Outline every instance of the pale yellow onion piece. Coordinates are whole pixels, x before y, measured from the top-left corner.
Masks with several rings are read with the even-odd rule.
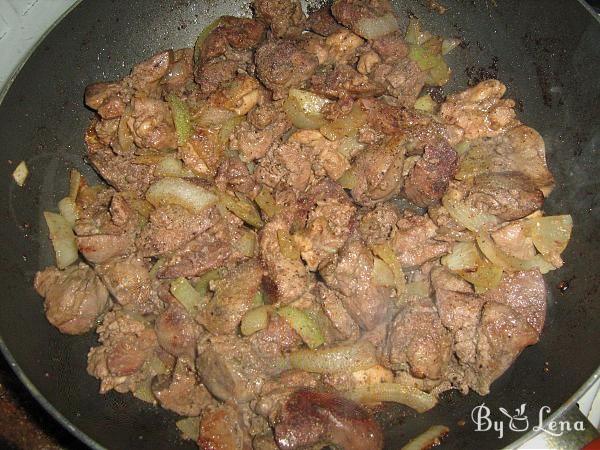
[[[158,163],[154,171],[155,176],[160,177],[170,177],[191,178],[196,175],[189,169],[184,166],[182,161],[176,158],[172,157],[163,157]]]
[[[170,292],[185,308],[189,312],[193,314],[204,305],[205,301],[204,297],[195,289],[187,279],[183,277],[180,277],[170,283]]]
[[[441,263],[449,269],[453,271],[466,270],[475,270],[483,261],[479,253],[477,246],[472,242],[458,242],[453,245],[452,253],[446,255],[441,258]]]
[[[422,297],[429,297],[429,286],[427,282],[423,281],[415,281],[406,284],[406,294],[411,295]]]
[[[441,441],[449,432],[449,428],[442,425],[434,425],[429,428],[423,433],[412,439],[404,446],[400,450],[421,450],[430,449],[440,445]]]
[[[300,258],[300,252],[291,237],[288,231],[284,229],[278,229],[277,232],[278,244],[281,252],[283,256],[289,259],[295,260]]]
[[[219,192],[219,203],[222,204],[225,208],[248,224],[256,228],[261,228],[264,224],[259,213],[253,202],[243,197],[235,197],[224,192]]]
[[[16,167],[12,174],[12,176],[17,185],[21,187],[24,185],[25,181],[29,174],[29,170],[25,161],[21,161]]]
[[[461,40],[456,38],[445,38],[442,43],[442,55],[445,55],[449,53],[454,49],[461,44]]]
[[[204,297],[208,292],[209,286],[211,281],[219,280],[223,278],[225,273],[224,269],[220,268],[218,269],[214,269],[203,274],[198,278],[194,284],[194,289],[198,292]]]
[[[145,402],[152,404],[156,404],[157,402],[151,388],[152,377],[149,377],[138,383],[135,389],[132,393],[134,397]]]
[[[482,294],[488,290],[493,289],[499,285],[502,279],[503,269],[495,265],[485,262],[477,267],[475,271],[469,271],[465,270],[457,271],[457,274],[474,286],[475,292],[477,294]]]
[[[428,93],[415,100],[414,109],[428,113],[433,113],[437,106],[437,104]]]
[[[349,114],[346,115],[326,124],[320,128],[321,134],[330,140],[337,140],[343,137],[352,137],[357,135],[359,129],[366,123],[367,119],[366,114],[359,105],[358,103],[355,103]]]
[[[284,110],[291,121],[296,128],[305,129],[317,129],[326,124],[327,122],[321,113],[321,108],[331,101],[311,92],[297,89],[291,89],[284,103]]]
[[[437,403],[437,399],[432,395],[410,386],[402,385],[394,383],[378,383],[355,389],[347,393],[348,398],[354,401],[361,403],[393,402],[403,404],[410,407],[420,413],[422,413],[434,407]]]
[[[544,274],[556,268],[549,263],[539,254],[528,260],[523,260],[507,254],[497,247],[488,232],[483,230],[478,233],[476,238],[478,246],[481,251],[491,263],[506,270],[513,271],[525,271],[538,268],[542,274]]]
[[[405,37],[406,42],[410,44],[422,44],[428,40],[432,37],[431,33],[422,30],[419,20],[414,17],[410,17]]]
[[[324,337],[316,322],[303,311],[297,308],[290,306],[285,306],[277,309],[277,314],[284,318],[295,331],[299,334],[302,339],[310,349],[317,348],[325,342]]]
[[[253,301],[253,306],[257,307],[260,306],[264,305],[264,295],[262,291],[258,291],[255,295]]]
[[[462,140],[455,146],[455,150],[459,156],[461,156],[466,153],[467,153],[470,148],[471,144],[468,140]]]
[[[266,328],[268,326],[269,316],[269,307],[262,305],[254,308],[245,313],[241,320],[240,329],[242,335],[247,336]]]
[[[290,367],[310,372],[319,373],[334,373],[344,371],[354,371],[367,369],[374,366],[378,363],[373,345],[367,341],[359,341],[351,344],[343,344],[331,347],[314,350],[304,349],[298,350],[289,354]]]
[[[437,86],[442,86],[446,84],[450,79],[452,71],[446,62],[440,57],[440,61],[435,66],[430,69],[425,81],[426,85]]]
[[[60,213],[73,228],[78,218],[78,212],[77,207],[74,200],[70,197],[66,197],[58,202],[58,208]]]
[[[278,207],[274,198],[268,190],[264,186],[254,200],[267,217],[272,217],[279,212],[280,207]]]
[[[352,169],[347,169],[338,180],[336,180],[343,188],[348,189],[353,189],[358,181],[358,180],[355,173]]]
[[[151,268],[149,272],[149,275],[151,279],[156,279],[156,276],[159,269],[164,266],[166,262],[166,258],[159,258],[154,264]]]
[[[382,16],[373,18],[361,18],[356,25],[356,32],[362,37],[368,39],[375,39],[398,30],[399,28],[398,22],[393,13],[387,13]]]
[[[210,206],[214,205],[217,201],[217,196],[211,192],[199,186],[179,178],[163,178],[150,186],[146,193],[146,198],[153,206],[157,207],[166,204],[176,204],[185,208],[193,212],[199,212]]]
[[[200,421],[200,417],[189,417],[177,421],[176,426],[182,434],[182,438],[185,440],[190,440],[197,441],[199,436]]]
[[[397,296],[404,293],[406,288],[406,280],[400,263],[394,251],[389,244],[385,243],[383,244],[377,244],[372,246],[373,253],[383,261],[391,269],[393,276],[393,285],[396,289]]]
[[[356,136],[350,136],[346,137],[342,137],[339,141],[338,149],[336,150],[348,159],[351,159],[357,153],[361,150],[365,148],[365,144],[359,142]]]
[[[212,106],[208,106],[201,110],[194,118],[193,122],[201,128],[215,128],[223,125],[237,116],[236,113],[225,109]]]
[[[526,232],[531,238],[538,251],[550,262],[554,264],[554,262],[559,263],[561,262],[560,256],[566,247],[570,239],[573,223],[571,215],[559,215],[553,216],[536,217],[526,220]]]
[[[256,235],[252,231],[247,229],[242,235],[242,236],[233,243],[234,248],[237,249],[240,253],[246,257],[254,257],[256,250]]]
[[[70,173],[69,186],[69,196],[72,200],[76,200],[81,185],[83,180],[83,177],[80,172],[75,169],[71,169]]]
[[[469,207],[461,198],[460,194],[457,190],[450,188],[442,198],[442,203],[448,212],[459,224],[472,231],[478,231],[485,225],[496,225],[499,221],[497,217],[490,214],[484,213],[476,209]]]
[[[78,250],[74,233],[71,226],[64,217],[59,214],[47,211],[43,213],[48,227],[51,241],[55,252],[56,264],[59,269],[63,269],[75,262],[78,258]]]
[[[237,126],[244,120],[244,116],[235,116],[225,121],[219,130],[218,135],[218,139],[220,143],[223,147],[226,147],[229,141],[229,139],[232,134]]]
[[[377,257],[375,257],[372,271],[373,279],[376,285],[381,286],[390,287],[394,287],[395,284],[394,275],[391,269],[384,261]]]

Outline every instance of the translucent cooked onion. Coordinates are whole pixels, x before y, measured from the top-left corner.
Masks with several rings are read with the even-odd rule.
[[[410,440],[407,445],[403,446],[400,450],[420,450],[429,449],[440,445],[441,441],[449,432],[449,428],[442,425],[434,425],[427,429],[425,432]]]
[[[377,244],[372,246],[373,253],[378,257],[375,261],[379,258],[386,264],[391,271],[393,276],[393,282],[391,286],[395,287],[397,296],[404,293],[406,289],[406,280],[400,263],[394,251],[389,244],[386,243],[382,244]]]
[[[355,30],[357,34],[366,39],[376,39],[390,33],[397,31],[399,27],[396,17],[392,13],[388,13],[380,17],[370,18],[361,18],[356,25],[356,29]]]
[[[29,171],[25,161],[21,161],[16,167],[12,174],[12,176],[17,185],[21,187],[24,185],[25,181],[29,174]]]
[[[365,144],[359,142],[356,136],[351,136],[347,137],[344,137],[339,140],[339,145],[337,149],[339,153],[340,153],[344,156],[349,160],[361,150],[365,148]]]
[[[414,108],[417,110],[422,111],[428,113],[433,113],[438,105],[432,98],[429,94],[427,94],[420,97],[415,101]]]
[[[221,21],[222,17],[219,17],[204,28],[198,36],[194,48],[194,61],[198,61],[201,53],[203,44],[210,33],[216,28],[217,28]]]
[[[453,271],[466,270],[474,270],[481,264],[482,260],[481,256],[477,247],[473,242],[456,242],[454,245],[451,253],[442,257],[441,259],[441,263]]]
[[[182,434],[182,438],[186,440],[190,440],[197,441],[199,436],[200,421],[200,417],[187,417],[189,418],[182,419],[176,422],[176,426]]]
[[[241,321],[240,327],[241,335],[248,336],[267,327],[269,319],[269,306],[259,306],[248,311],[243,317]]]
[[[454,220],[456,220],[459,224],[472,231],[478,231],[485,225],[494,225],[499,222],[498,218],[494,216],[470,207],[463,202],[460,193],[455,189],[451,188],[450,187],[442,199],[443,205]]]
[[[292,260],[296,260],[300,258],[300,252],[291,237],[288,231],[284,229],[278,229],[277,234],[278,244],[281,252],[284,257]]]
[[[454,49],[461,44],[461,40],[456,38],[445,38],[442,43],[442,54],[445,55],[449,53]]]
[[[549,262],[556,267],[562,266],[562,260],[560,256],[566,247],[570,239],[573,223],[570,215],[560,215],[556,216],[535,217],[526,220],[526,232],[531,238],[536,248],[544,257]]]
[[[71,226],[65,218],[59,214],[47,211],[43,213],[48,227],[51,241],[55,252],[56,264],[59,269],[63,269],[74,263],[78,258],[78,250],[74,233]]]
[[[289,306],[285,306],[277,309],[277,314],[284,318],[298,334],[311,350],[320,346],[325,342],[324,337],[316,322],[307,314],[303,311],[297,308]]]
[[[178,97],[171,93],[167,98],[170,107],[178,138],[178,143],[180,146],[185,144],[189,139],[192,133],[192,129],[190,112],[188,106]]]
[[[416,62],[420,69],[424,71],[427,71],[438,65],[444,61],[440,54],[433,53],[426,48],[420,45],[411,44],[409,47],[409,51],[408,58]]]
[[[64,217],[71,227],[73,227],[78,218],[78,212],[77,207],[74,200],[70,197],[66,197],[58,202],[58,207],[60,214]]]
[[[80,172],[75,169],[71,169],[70,173],[69,186],[69,197],[75,201],[79,192],[80,187],[83,181],[84,181],[83,177]]]
[[[379,286],[394,287],[395,283],[394,279],[394,275],[391,269],[384,261],[377,257],[374,258],[373,273],[373,279],[375,284]]]
[[[406,42],[410,44],[422,44],[431,38],[433,36],[429,32],[422,30],[419,20],[414,17],[410,17],[405,37]]]
[[[152,391],[151,387],[152,377],[148,377],[142,381],[138,384],[133,392],[133,396],[142,401],[152,404],[156,404],[156,399]]]
[[[198,292],[204,297],[208,292],[210,282],[222,279],[225,273],[224,269],[218,268],[220,269],[214,269],[201,275],[194,283],[194,289]]]
[[[329,100],[311,92],[292,88],[289,92],[288,97],[285,101],[283,107],[288,117],[296,128],[305,129],[318,129],[327,123],[321,112],[322,107],[331,102]]]
[[[556,268],[548,262],[539,254],[530,259],[525,260],[509,255],[496,246],[492,238],[488,232],[482,230],[478,233],[476,238],[478,246],[481,251],[490,262],[495,265],[509,271],[525,271],[538,268],[542,274],[544,274]]]
[[[229,139],[232,134],[237,126],[244,120],[244,116],[237,116],[231,118],[224,122],[219,130],[218,137],[220,144],[224,147],[228,146]]]
[[[256,250],[256,236],[254,232],[250,230],[246,230],[239,239],[236,240],[233,245],[236,250],[246,257],[254,257]]]
[[[467,281],[472,284],[477,294],[481,294],[498,286],[502,279],[503,270],[502,268],[487,262],[485,262],[478,266],[474,271],[462,270],[457,272],[459,276],[460,276]]]
[[[355,173],[352,169],[347,169],[337,181],[343,188],[348,189],[353,189],[358,181],[358,180]]]
[[[200,127],[210,129],[223,126],[229,121],[237,117],[236,113],[225,109],[212,106],[206,106],[194,115],[194,123]]]
[[[324,125],[320,129],[321,134],[330,140],[337,140],[346,137],[352,137],[357,135],[359,129],[366,123],[367,119],[366,114],[359,105],[355,103],[350,113]]]
[[[437,399],[432,395],[410,386],[402,385],[394,383],[378,383],[358,388],[348,392],[347,396],[352,400],[361,403],[376,403],[381,401],[400,403],[410,407],[420,413],[422,413],[434,407],[437,403]]]
[[[427,85],[434,86],[442,86],[446,84],[450,80],[451,74],[451,70],[447,63],[441,58],[440,59],[437,64],[430,69],[425,81]]]
[[[219,192],[219,203],[223,205],[225,208],[248,224],[256,228],[261,228],[264,224],[256,207],[253,202],[241,196],[234,196],[223,192]]]
[[[269,191],[264,187],[263,187],[259,193],[255,198],[256,203],[265,215],[270,218],[274,216],[279,210],[275,200]]]
[[[471,242],[459,242],[454,244],[452,252],[441,259],[441,263],[470,283],[474,286],[476,293],[482,293],[497,286],[501,280],[503,271],[501,267],[492,264],[483,257],[475,243]]]
[[[302,349],[291,353],[289,358],[292,369],[293,368],[316,373],[334,373],[342,371],[354,371],[367,369],[374,366],[378,363],[373,345],[367,341],[359,341],[351,344],[346,344],[315,350]]]
[[[211,192],[197,185],[179,178],[163,178],[150,186],[146,193],[146,199],[155,207],[166,204],[176,204],[185,208],[193,212],[199,212],[210,206],[214,205],[217,201],[217,196]]]
[[[190,313],[194,314],[202,307],[205,302],[204,296],[196,290],[187,279],[183,277],[180,277],[170,283],[170,292],[185,308]]]
[[[174,157],[163,157],[158,163],[154,171],[154,174],[159,177],[171,177],[190,178],[196,175],[189,169],[184,166],[182,161]]]

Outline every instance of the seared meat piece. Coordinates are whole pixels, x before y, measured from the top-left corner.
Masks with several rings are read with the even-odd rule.
[[[208,208],[199,213],[193,213],[178,205],[163,205],[152,211],[148,222],[142,230],[136,240],[136,246],[139,254],[146,257],[151,256],[159,256],[176,250],[217,223],[220,218],[215,208]]]
[[[439,145],[426,145],[424,151],[422,158],[418,160],[410,171],[405,181],[404,188],[404,193],[407,198],[419,206],[426,207],[439,201],[442,197],[448,187],[450,181],[456,173],[458,166],[458,156],[454,149],[446,143],[441,142]]]
[[[352,196],[357,203],[367,206],[389,199],[400,192],[403,184],[403,178],[402,174],[405,148],[402,137],[397,136],[385,140],[379,145],[369,146],[358,154],[352,166],[353,171],[356,177],[356,183],[352,190]]]
[[[305,190],[314,178],[314,174],[312,168],[312,155],[308,154],[303,151],[300,143],[296,142],[287,142],[269,149],[266,155],[259,163],[254,174],[257,182],[272,188],[277,188],[289,186],[301,192]]]
[[[128,79],[135,90],[139,93],[147,95],[154,98],[160,98],[160,93],[159,84],[161,80],[168,72],[174,56],[172,50],[166,50],[158,53],[134,66]]]
[[[253,0],[254,11],[257,17],[264,20],[269,26],[273,35],[277,38],[294,38],[299,37],[305,28],[305,24],[306,18],[303,12],[301,4],[299,0]]]
[[[357,34],[361,34],[360,22],[364,19],[369,19],[381,17],[387,14],[395,14],[391,3],[387,0],[335,0],[331,8],[333,15],[339,23],[349,28]]]
[[[221,191],[232,191],[241,193],[251,198],[255,196],[258,187],[252,175],[248,170],[248,166],[237,157],[229,157],[224,160],[219,167],[215,180],[215,184]]]
[[[371,252],[362,242],[355,240],[349,240],[339,252],[335,260],[321,270],[321,274],[329,287],[341,293],[341,300],[346,310],[357,324],[362,328],[369,330],[374,328],[379,323],[386,318],[393,294],[393,290],[388,287],[375,285],[373,276],[374,258]]]
[[[497,173],[502,172],[520,172],[531,180],[533,184],[547,196],[553,187],[554,179],[547,166],[546,161],[544,141],[537,131],[523,125],[514,128],[496,137],[489,139],[480,139],[474,142],[461,163],[461,168],[456,176],[460,179],[470,178],[485,172]],[[467,170],[463,169],[466,164]]]
[[[142,314],[149,314],[155,312],[161,308],[157,297],[152,293],[152,282],[149,275],[149,271],[150,265],[142,258],[134,255],[126,257],[116,258],[95,266],[95,270],[108,289],[111,294],[119,304],[123,306],[126,310]]]
[[[230,147],[235,150],[239,151],[243,159],[250,161],[264,157],[270,147],[274,144],[290,129],[292,125],[289,119],[283,110],[281,101],[275,102],[268,101],[260,104],[247,114],[248,121],[242,123],[237,127],[230,141]]]
[[[211,94],[217,91],[220,86],[224,84],[232,81],[235,77],[241,65],[239,61],[233,61],[221,58],[216,58],[196,66],[194,79],[200,86],[201,91],[205,94]]]
[[[332,444],[348,450],[379,449],[383,447],[383,436],[379,426],[367,411],[357,404],[337,394],[306,389],[301,389],[291,395],[284,405],[274,426],[274,433],[277,444],[281,449],[300,449],[320,445]]]
[[[295,41],[284,39],[271,39],[266,42],[257,49],[255,56],[256,67],[259,78],[267,88],[273,91],[273,100],[284,98],[290,88],[297,87],[301,87],[313,74],[319,63],[317,57],[300,48]]]
[[[85,136],[85,142],[87,149],[87,154],[89,161],[92,166],[105,181],[119,191],[132,191],[140,195],[144,193],[152,182],[155,180],[154,171],[154,166],[150,165],[134,164],[131,156],[127,156],[116,154],[109,145],[102,143],[99,138],[93,122],[88,129]]]
[[[264,36],[265,30],[264,24],[257,20],[253,19],[228,16],[222,16],[217,27],[211,31],[203,43],[200,51],[199,62],[204,63],[214,58],[225,55],[229,49],[246,50],[254,48],[261,42]]]
[[[277,314],[272,314],[269,319],[269,322],[266,328],[255,333],[247,338],[252,344],[254,349],[258,349],[262,352],[264,357],[268,354],[273,355],[276,359],[282,352],[286,352],[300,347],[303,343],[299,335],[296,333],[287,320]]]
[[[88,354],[88,363],[87,370],[89,374],[101,380],[100,392],[104,393],[112,389],[121,392],[134,391],[138,383],[148,376],[143,370],[145,364],[151,357],[157,348],[157,337],[151,325],[142,319],[135,318],[120,310],[108,312],[98,330],[100,346],[93,347]]]
[[[324,5],[317,10],[313,11],[308,14],[307,25],[308,29],[322,36],[328,36],[332,34],[336,31],[342,28],[340,24],[338,24],[331,13],[331,9],[329,5]]]
[[[152,98],[134,97],[131,104],[133,109],[131,116],[127,122],[129,128],[133,134],[133,138],[136,145],[141,148],[152,148],[158,150],[163,150],[177,148],[177,138],[170,108],[166,102]]]
[[[194,368],[193,360],[189,360],[185,358],[179,358],[171,375],[160,375],[153,380],[151,386],[152,392],[162,407],[183,416],[199,416],[207,408],[216,406],[217,402],[213,398],[204,386],[199,381]]]
[[[403,267],[412,267],[421,265],[425,262],[439,257],[451,251],[451,243],[436,240],[436,225],[426,216],[422,216],[406,211],[396,224],[397,228],[392,238],[390,243]]]
[[[368,98],[364,98],[359,100],[361,108],[365,111],[369,126],[374,132],[387,135],[395,135],[402,131],[405,131],[407,127],[412,127],[418,125],[430,125],[431,121],[423,116],[400,106],[393,106],[380,99]],[[374,141],[364,140],[368,144]]]
[[[106,120],[121,117],[125,110],[126,106],[129,102],[131,97],[131,92],[125,86],[123,82],[104,83],[100,82],[91,84],[86,87],[84,96],[86,105],[92,109],[97,111],[101,118]]]
[[[408,369],[412,375],[418,378],[440,379],[444,374],[445,369],[452,357],[452,341],[451,336],[443,326],[437,311],[432,302],[428,299],[422,298],[404,307],[394,319],[389,329],[386,345],[388,359],[393,368],[400,369]]]
[[[82,334],[95,327],[99,318],[108,308],[110,304],[107,289],[98,278],[90,267],[83,263],[79,263],[61,271],[54,267],[48,267],[43,271],[37,272],[34,281],[34,286],[39,295],[45,298],[44,307],[48,321],[63,333],[70,334]]]
[[[525,260],[533,258],[537,253],[531,237],[527,233],[525,229],[525,224],[521,221],[517,221],[515,222],[511,222],[492,232],[491,235],[496,245],[503,251],[512,256]]]
[[[173,60],[170,65],[168,71],[162,78],[161,83],[167,92],[181,92],[189,82],[193,80],[193,54],[194,52],[192,48],[185,48],[174,51],[173,55]]]
[[[397,207],[391,202],[383,202],[375,205],[374,209],[364,209],[360,214],[358,225],[358,231],[363,240],[368,244],[380,244],[388,240],[392,235],[396,228],[396,222],[401,218],[401,213]]]
[[[289,232],[289,225],[283,217],[276,217],[267,223],[259,233],[260,251],[261,258],[267,270],[268,284],[267,286],[268,294],[272,296],[274,301],[286,304],[291,302],[302,296],[310,287],[310,278],[308,270],[300,258],[292,259],[283,255],[280,247],[278,233]]]
[[[241,403],[250,401],[260,390],[261,386],[268,377],[279,373],[282,369],[282,362],[281,357],[277,358],[271,353],[266,354],[259,348],[255,348],[249,339],[241,339],[235,336],[212,336],[199,344],[196,365],[197,370],[203,383],[216,398],[223,401],[229,401]]]
[[[384,93],[385,89],[382,85],[376,82],[372,81],[366,76],[360,73],[350,65],[341,63],[334,66],[320,66],[311,79],[311,90],[318,94],[331,98],[364,97],[378,96]]]
[[[115,257],[127,255],[134,251],[134,243],[139,224],[139,217],[122,194],[114,194],[113,190],[102,192],[97,195],[90,187],[89,192],[89,199],[85,201],[84,196],[80,195],[77,201],[78,205],[85,203],[82,213],[76,223],[74,229],[76,235],[78,249],[87,260],[93,263],[103,263]]]
[[[482,297],[486,301],[492,301],[503,304],[508,306],[525,319],[530,326],[535,329],[537,333],[541,333],[544,325],[546,314],[546,288],[543,275],[537,270],[509,273],[505,273],[501,282],[497,287],[486,292]]]
[[[247,258],[236,245],[238,240],[248,231],[239,223],[229,223],[225,218],[221,218],[218,222],[204,232],[200,233],[171,256],[165,258],[165,263],[158,271],[156,276],[160,279],[164,278],[191,277],[198,276],[210,270],[220,267],[233,264]]]
[[[508,221],[522,218],[541,208],[543,203],[543,193],[524,175],[518,172],[480,174],[474,178],[472,185],[466,185],[467,192],[464,198],[465,204]]]
[[[199,435],[197,443],[201,450],[252,450],[252,440],[241,414],[237,406],[229,403],[225,403],[213,409],[203,412],[200,422]]]
[[[382,58],[384,62],[389,63],[403,59],[408,56],[409,50],[407,43],[404,40],[402,34],[398,31],[385,35],[371,41],[371,48]]]
[[[214,289],[215,293],[211,301],[201,311],[197,319],[208,331],[216,335],[225,334],[235,334],[242,317],[253,305],[254,297],[260,290],[263,274],[263,269],[257,260],[250,260],[240,264],[228,273],[226,278],[215,282]]]
[[[318,296],[322,306],[323,310],[334,326],[344,339],[355,339],[359,337],[360,333],[360,329],[356,323],[345,308],[340,294],[336,291],[329,289],[324,283],[318,283],[317,288]]]
[[[350,166],[348,158],[338,151],[339,143],[334,141],[330,141],[324,137],[321,133],[315,130],[299,130],[289,137],[287,143],[292,144],[299,143],[301,146],[301,154],[305,154],[310,158],[311,168],[315,178],[321,178],[327,176],[333,180],[339,179]]]
[[[349,237],[356,209],[351,200],[342,188],[330,180],[326,179],[310,189],[308,193],[309,201],[314,204],[309,212],[305,227],[293,234],[293,239],[309,269],[315,271],[333,259],[334,255]]]
[[[463,129],[465,139],[471,140],[481,137],[490,137],[499,135],[520,124],[514,114],[515,101],[502,98],[506,91],[506,86],[497,80],[486,80],[460,93],[448,96],[445,102],[441,105],[440,116],[447,123],[456,125]]]
[[[330,64],[354,64],[358,57],[357,55],[358,51],[364,43],[364,40],[357,35],[346,29],[344,28],[336,31],[326,38],[324,42],[328,55],[327,62]]]
[[[370,73],[370,79],[376,84],[380,86],[384,86],[388,94],[398,99],[400,105],[408,107],[412,107],[419,95],[425,83],[426,75],[415,62],[407,58],[404,58],[392,63],[384,63],[376,65]]]
[[[171,297],[171,303],[156,319],[154,326],[159,345],[166,351],[171,354],[178,357],[195,357],[197,340],[202,335],[202,328],[194,319],[190,313],[175,299]]]

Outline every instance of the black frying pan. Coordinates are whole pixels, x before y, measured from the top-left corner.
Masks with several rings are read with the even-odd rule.
[[[83,107],[82,92],[89,82],[122,78],[133,64],[164,48],[190,46],[201,29],[219,15],[250,12],[241,0],[167,1],[136,0],[122,1],[95,0],[81,3],[44,39],[17,76],[0,107],[0,139],[3,155],[0,171],[2,202],[0,285],[4,288],[0,312],[0,347],[18,375],[44,407],[79,438],[93,448],[138,449],[194,448],[193,444],[178,440],[174,415],[121,394],[97,395],[98,382],[85,372],[87,350],[96,342],[93,334],[74,338],[59,334],[44,318],[42,303],[31,286],[34,272],[54,262],[41,212],[54,207],[66,191],[67,168],[75,167],[92,177],[92,171],[84,163],[83,133],[92,114]],[[600,213],[600,23],[579,1],[494,0],[462,1],[441,0],[449,9],[444,17],[425,9],[426,1],[394,2],[401,14],[415,13],[436,33],[463,37],[467,48],[456,51],[451,62],[456,77],[447,90],[458,89],[483,77],[498,77],[509,85],[508,96],[518,101],[520,119],[541,132],[547,146],[549,162],[558,184],[545,207],[547,214],[569,212],[574,219],[573,239],[565,254],[566,266],[547,276],[549,295],[548,321],[540,343],[524,351],[512,368],[493,385],[489,397],[449,393],[437,408],[419,417],[394,410],[384,416],[388,448],[399,448],[408,438],[432,424],[447,424],[452,430],[446,448],[494,448],[507,445],[524,435],[507,430],[501,441],[495,432],[475,432],[469,415],[473,407],[485,401],[498,419],[500,405],[511,411],[524,402],[532,423],[537,423],[538,410],[545,404],[555,411],[562,405],[575,403],[573,396],[595,372],[600,364],[599,300]],[[25,159],[32,171],[25,188],[18,188],[9,177],[16,162]],[[569,289],[562,294],[556,287],[563,280],[569,280]]]

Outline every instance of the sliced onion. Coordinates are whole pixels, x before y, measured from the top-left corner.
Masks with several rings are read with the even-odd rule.
[[[337,181],[343,188],[348,189],[354,189],[358,181],[358,180],[355,173],[352,169],[347,169]]]
[[[191,170],[184,166],[182,161],[176,158],[172,157],[163,157],[158,163],[155,168],[154,173],[157,177],[170,177],[191,178],[195,176],[195,175]]]
[[[314,349],[320,346],[325,342],[324,337],[316,322],[306,313],[300,309],[290,306],[285,306],[277,309],[277,314],[284,318],[289,324],[298,334],[310,349]]]
[[[397,296],[404,293],[406,289],[406,280],[400,262],[391,246],[387,243],[382,244],[377,244],[372,246],[373,253],[382,260],[391,270],[393,277],[393,283],[390,285],[395,287]],[[376,262],[378,258],[375,259]]]
[[[146,199],[155,207],[166,204],[176,204],[185,208],[193,212],[199,212],[210,206],[214,205],[217,201],[217,196],[211,192],[197,185],[179,178],[164,178],[150,186],[146,193]]]
[[[343,137],[352,137],[357,135],[359,129],[366,123],[367,119],[366,114],[359,105],[355,103],[350,113],[324,125],[320,129],[321,134],[330,140],[337,140]]]
[[[63,269],[74,263],[78,258],[78,251],[75,236],[71,226],[64,217],[59,214],[47,211],[43,213],[48,227],[51,241],[55,252],[56,264],[59,269]]]
[[[450,80],[451,74],[451,70],[447,63],[442,59],[434,66],[430,69],[427,76],[425,81],[427,85],[434,86],[442,86],[446,84]]]
[[[255,198],[255,202],[266,216],[270,218],[279,212],[279,207],[278,207],[274,198],[268,190],[264,186],[259,193]]]
[[[499,285],[502,279],[503,269],[495,265],[485,262],[477,267],[475,271],[469,271],[465,270],[457,271],[457,274],[467,281],[472,284],[477,294],[482,294],[488,290],[493,289]]]
[[[543,255],[545,259],[556,267],[562,266],[562,260],[560,256],[566,247],[570,239],[573,224],[571,215],[559,215],[553,216],[537,217],[531,218],[526,221],[526,232],[531,238],[538,251]]]
[[[186,440],[190,440],[197,441],[199,436],[200,424],[200,417],[187,417],[189,418],[182,419],[176,422],[176,426],[182,434],[182,438]]]
[[[232,134],[237,126],[244,120],[244,116],[235,116],[225,121],[219,130],[218,137],[220,144],[224,147],[228,146],[229,139]]]
[[[429,286],[427,282],[423,281],[415,281],[406,284],[406,295],[413,295],[421,297],[429,297]]]
[[[419,20],[414,17],[410,17],[405,37],[406,42],[410,44],[422,44],[428,40],[432,37],[431,33],[422,30]]]
[[[449,428],[442,425],[434,425],[427,429],[425,432],[410,440],[408,444],[402,447],[401,450],[424,450],[433,448],[441,444],[441,440],[449,433]]]
[[[157,402],[151,388],[152,377],[148,377],[140,382],[136,387],[132,394],[138,399],[151,404],[156,404]]]
[[[200,293],[204,297],[208,292],[209,287],[211,281],[219,280],[223,278],[225,273],[224,269],[220,268],[218,269],[214,269],[201,275],[194,283],[194,289]]]
[[[432,98],[429,94],[427,94],[420,97],[416,100],[414,105],[414,109],[425,112],[430,114],[434,112],[437,106],[437,104]]]
[[[12,176],[17,185],[21,187],[24,185],[25,181],[29,174],[29,171],[27,165],[25,161],[21,161],[16,167],[12,174]]]
[[[72,200],[76,200],[78,195],[81,184],[85,181],[82,176],[80,172],[75,169],[71,169],[70,173],[69,188],[69,196]]]
[[[466,270],[475,270],[482,262],[482,258],[476,245],[472,242],[456,242],[454,245],[451,253],[442,257],[441,259],[441,263],[453,271]]]
[[[432,395],[410,386],[402,385],[394,383],[377,383],[352,390],[346,395],[352,400],[361,403],[393,402],[403,404],[412,408],[418,412],[422,413],[434,407],[437,403],[437,399]]]
[[[365,144],[359,142],[356,136],[350,136],[348,137],[344,137],[340,139],[338,148],[338,152],[340,153],[349,160],[357,154],[361,150],[365,148]]]
[[[442,54],[445,55],[449,53],[454,49],[461,44],[461,40],[456,38],[445,38],[442,42]]]
[[[256,236],[254,232],[248,229],[243,233],[240,238],[236,240],[233,244],[234,248],[246,257],[253,257],[256,252]]]
[[[58,202],[58,207],[60,214],[64,217],[71,227],[73,227],[78,218],[78,212],[77,207],[74,200],[70,197],[66,197]]]
[[[296,260],[300,258],[300,252],[298,248],[291,237],[288,231],[284,229],[278,229],[277,234],[278,244],[281,252],[284,257],[292,260]]]
[[[242,335],[247,336],[266,328],[268,326],[269,316],[269,306],[259,306],[246,312],[241,321],[240,328]]]
[[[149,275],[151,279],[156,279],[156,276],[159,270],[164,266],[166,262],[166,258],[159,258],[153,265],[149,271]]]
[[[440,54],[432,53],[426,48],[420,45],[410,44],[408,58],[416,62],[420,69],[424,71],[427,71],[438,65],[444,61]]]
[[[301,349],[290,354],[290,363],[293,368],[316,373],[334,373],[342,371],[354,371],[367,369],[374,366],[378,363],[373,345],[367,341],[360,341],[350,344],[346,344],[315,350]]]
[[[321,112],[322,107],[331,101],[311,92],[297,89],[291,89],[284,103],[284,110],[291,121],[296,128],[305,129],[318,129],[327,123]]]
[[[453,219],[466,228],[472,231],[478,231],[485,225],[496,225],[499,221],[497,217],[470,207],[463,202],[460,192],[450,187],[442,199],[443,206],[444,206]]]
[[[253,202],[241,196],[233,196],[224,192],[219,192],[219,203],[225,207],[225,208],[248,224],[256,228],[261,228],[264,224],[259,213]]]
[[[363,38],[370,39],[376,39],[390,33],[396,32],[399,28],[398,22],[395,16],[391,13],[387,13],[381,17],[369,18],[363,18],[359,20],[354,31]]]
[[[204,297],[193,287],[187,279],[183,277],[180,277],[170,283],[170,293],[184,306],[186,310],[192,314],[194,314],[204,305],[205,301]]]
[[[532,270],[538,268],[542,274],[544,274],[556,268],[548,262],[539,254],[530,259],[525,260],[509,255],[496,246],[492,238],[488,232],[482,230],[477,235],[476,239],[479,248],[485,256],[489,259],[491,263],[508,271],[523,271]]]
[[[373,280],[376,285],[381,286],[390,287],[394,287],[395,284],[394,279],[394,275],[391,269],[384,261],[377,257],[374,258],[373,273]]]
[[[225,109],[212,106],[206,106],[194,115],[194,123],[200,127],[209,129],[222,126],[229,121],[237,117],[235,112]]]
[[[191,117],[189,109],[185,102],[173,94],[170,94],[167,98],[170,107],[178,138],[178,145],[184,145],[189,139],[192,133]]]

